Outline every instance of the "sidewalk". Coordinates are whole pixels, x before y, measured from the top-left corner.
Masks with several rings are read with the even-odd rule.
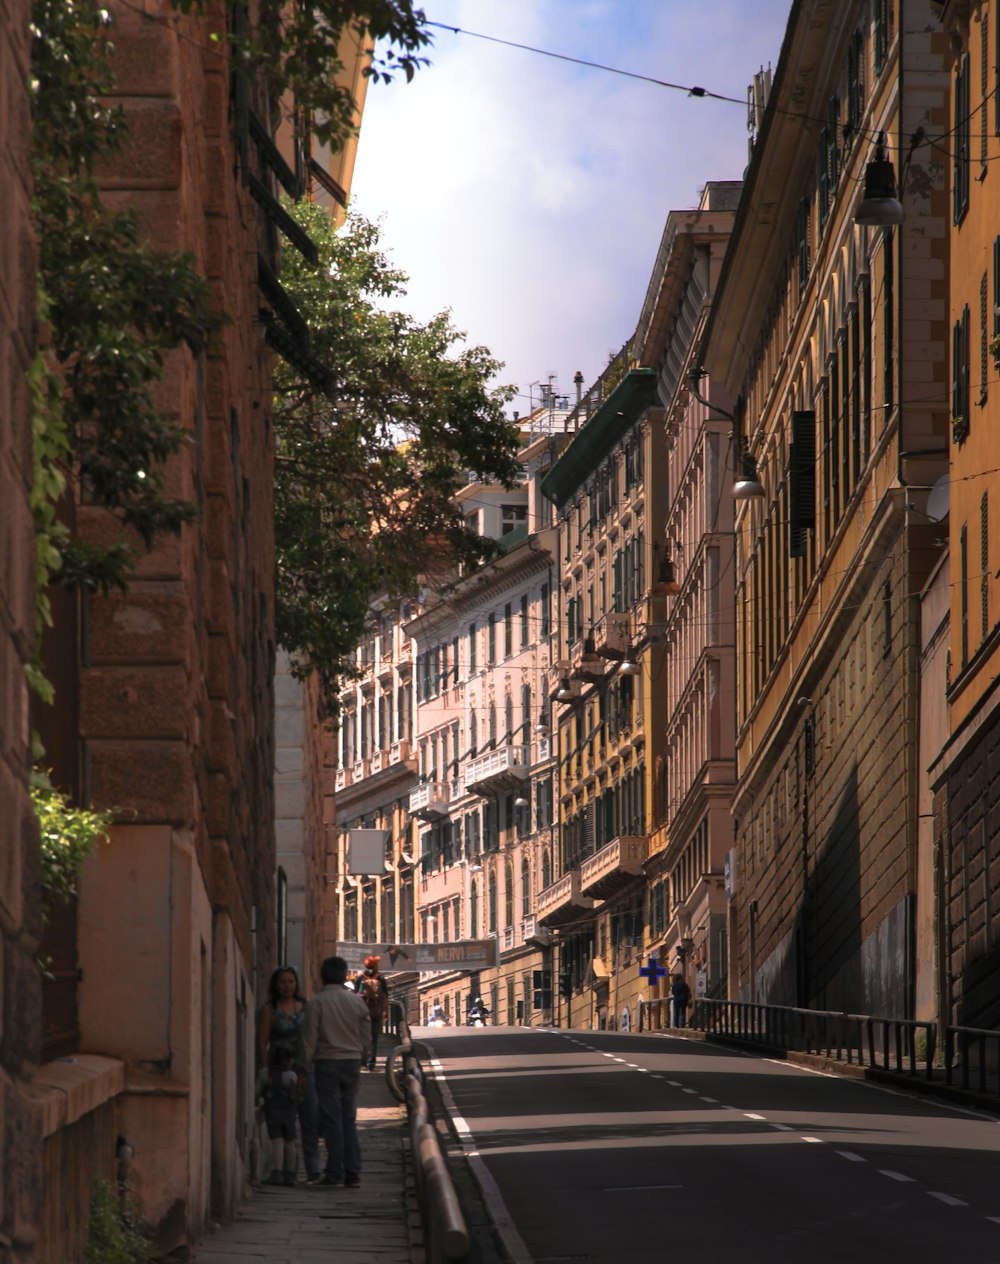
[[[252,1192],[236,1221],[204,1237],[191,1254],[198,1264],[360,1264],[421,1264],[424,1258],[419,1218],[408,1153],[403,1149],[406,1137],[405,1108],[395,1102],[387,1087],[381,1055],[377,1073],[363,1073],[358,1103],[358,1123],[363,1158],[362,1181],[360,1188],[298,1186],[290,1188],[264,1186]]]

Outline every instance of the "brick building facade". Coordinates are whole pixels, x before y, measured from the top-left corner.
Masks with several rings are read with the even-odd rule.
[[[127,1175],[140,1213],[154,1226],[158,1252],[185,1248],[214,1220],[233,1216],[255,1171],[259,1144],[253,1108],[255,1014],[274,959],[274,609],[272,367],[259,275],[266,265],[277,272],[278,239],[248,187],[251,172],[265,189],[274,184],[249,118],[266,116],[253,83],[240,83],[211,34],[226,27],[225,6],[209,5],[202,16],[113,4],[117,96],[128,117],[129,143],[102,180],[108,203],[134,206],[154,249],[189,251],[230,319],[209,354],[172,351],[156,396],[159,409],[184,424],[190,440],[168,466],[168,490],[195,503],[198,520],[143,555],[127,592],[83,596],[60,627],[49,657],[61,659],[55,708],[43,725],[64,735],[50,746],[62,780],[84,801],[117,813],[109,846],[98,847],[81,874],[70,974],[76,1009],[62,1005],[60,1060],[46,1063],[38,1077],[44,1118],[44,1217],[40,1253],[52,1264],[80,1257],[92,1176]],[[116,524],[78,496],[77,522],[82,532],[105,541]]]
[[[0,8],[0,234],[0,610],[0,803],[0,948],[0,1258],[12,1261],[33,1260],[37,1235],[40,1197],[39,1120],[27,1089],[36,1065],[40,1022],[40,982],[35,961],[39,930],[37,831],[27,792],[29,761],[28,690],[23,668],[34,650],[34,548],[28,496],[32,467],[30,403],[25,374],[33,353],[35,298],[35,253],[29,218],[30,189],[28,108],[29,5],[21,0],[10,0]]]

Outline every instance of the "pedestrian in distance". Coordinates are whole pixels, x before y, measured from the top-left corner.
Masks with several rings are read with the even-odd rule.
[[[264,1115],[268,1136],[271,1142],[272,1162],[269,1184],[276,1185],[294,1186],[296,1182],[297,1160],[296,1129],[297,1106],[300,1095],[300,1074],[295,1065],[292,1051],[287,1046],[277,1045],[273,1051],[264,1090]]]
[[[322,1171],[319,1149],[318,1104],[314,1079],[304,1060],[303,1027],[307,1000],[302,996],[297,971],[292,966],[280,966],[272,973],[268,987],[268,997],[259,1014],[257,1028],[259,1065],[270,1070],[275,1052],[280,1049],[291,1051],[294,1068],[300,1076],[297,1112],[301,1133],[302,1149],[307,1183],[316,1182]]]
[[[362,1159],[356,1121],[356,1110],[361,1068],[368,1059],[371,1037],[371,1024],[368,1008],[360,996],[346,988],[347,964],[343,958],[335,956],[323,961],[321,969],[322,990],[310,999],[306,1008],[303,1033],[306,1063],[313,1068],[319,1105],[319,1123],[326,1147],[326,1169],[318,1185],[354,1187],[360,1184]]]
[[[673,975],[671,987],[671,1000],[673,1008],[673,1027],[684,1028],[686,1024],[686,1014],[691,997],[690,988],[680,973]]]
[[[365,970],[356,983],[357,991],[367,1005],[371,1026],[371,1044],[368,1065],[369,1072],[375,1070],[379,1037],[388,1018],[389,1008],[388,987],[384,976],[379,972],[380,956],[368,956],[364,962]]]

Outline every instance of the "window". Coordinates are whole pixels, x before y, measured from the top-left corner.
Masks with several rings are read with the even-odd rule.
[[[811,206],[809,197],[804,197],[800,202],[797,214],[796,225],[796,246],[798,285],[800,293],[807,283],[810,269],[809,232],[810,212]]]
[[[988,636],[990,627],[989,616],[989,542],[988,519],[988,492],[984,491],[981,498],[980,511],[980,549],[981,555],[980,576],[981,622],[981,638],[984,642]]]
[[[531,893],[530,868],[528,860],[523,859],[521,869],[521,885],[522,887],[521,896],[522,917],[527,917],[531,912]]]
[[[513,621],[512,606],[509,602],[505,604],[504,613],[504,654],[505,658],[511,657],[513,653]]]
[[[495,615],[491,613],[488,617],[487,631],[488,635],[488,663],[491,667],[496,661],[496,622]]]
[[[970,171],[970,116],[969,59],[967,52],[961,58],[956,68],[954,86],[953,173],[953,219],[956,224],[962,220],[968,208]]]
[[[969,309],[967,304],[960,320],[956,321],[953,327],[952,352],[952,427],[954,439],[959,442],[967,436],[969,431]]]
[[[469,624],[468,633],[469,676],[473,676],[477,671],[477,631],[476,624]]]
[[[845,134],[849,134],[848,141],[852,144],[863,119],[865,94],[864,69],[864,56],[865,52],[863,31],[858,30],[851,38],[848,51],[847,83],[847,117],[845,125]]]
[[[479,923],[479,888],[476,879],[472,879],[470,890],[470,911],[469,915],[470,925],[469,929],[471,938],[476,938],[478,935]]]
[[[527,505],[501,505],[501,532],[505,535],[527,522]]]
[[[986,402],[988,391],[988,366],[989,358],[988,353],[989,335],[988,290],[988,280],[987,273],[983,272],[980,285],[980,345],[979,349],[980,369],[980,382],[979,403],[981,407]]]
[[[529,616],[529,611],[528,598],[527,594],[522,594],[520,601],[520,647],[522,650],[528,647],[530,643]]]
[[[988,171],[988,139],[986,103],[989,97],[989,12],[981,13],[980,22],[980,99],[982,103],[980,114],[981,123],[979,127],[981,172],[980,179],[985,179]]]
[[[968,588],[968,525],[963,523],[960,535],[960,563],[961,567],[960,586],[961,612],[961,665],[963,669],[967,666],[969,657],[969,638],[968,619],[969,611]]]
[[[550,592],[549,585],[546,583],[541,586],[540,605],[540,624],[539,635],[541,639],[549,638],[550,632]]]
[[[817,177],[820,227],[824,226],[832,205],[839,177],[839,153],[837,141],[839,123],[840,103],[835,96],[829,101],[827,113],[827,124],[820,130]]]
[[[886,63],[891,34],[890,25],[890,0],[874,0],[874,38],[873,43],[874,67],[876,75],[880,74]]]

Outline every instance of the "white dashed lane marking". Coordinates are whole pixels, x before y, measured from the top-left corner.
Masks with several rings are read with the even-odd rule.
[[[879,1173],[896,1181],[901,1182],[913,1183],[913,1178],[901,1173],[892,1170],[880,1169]]]
[[[835,1153],[849,1161],[863,1163],[868,1161],[854,1152],[840,1150]]]
[[[931,1191],[927,1191],[931,1197],[936,1199],[944,1203],[949,1206],[963,1207],[968,1206],[967,1202],[942,1192]]]

